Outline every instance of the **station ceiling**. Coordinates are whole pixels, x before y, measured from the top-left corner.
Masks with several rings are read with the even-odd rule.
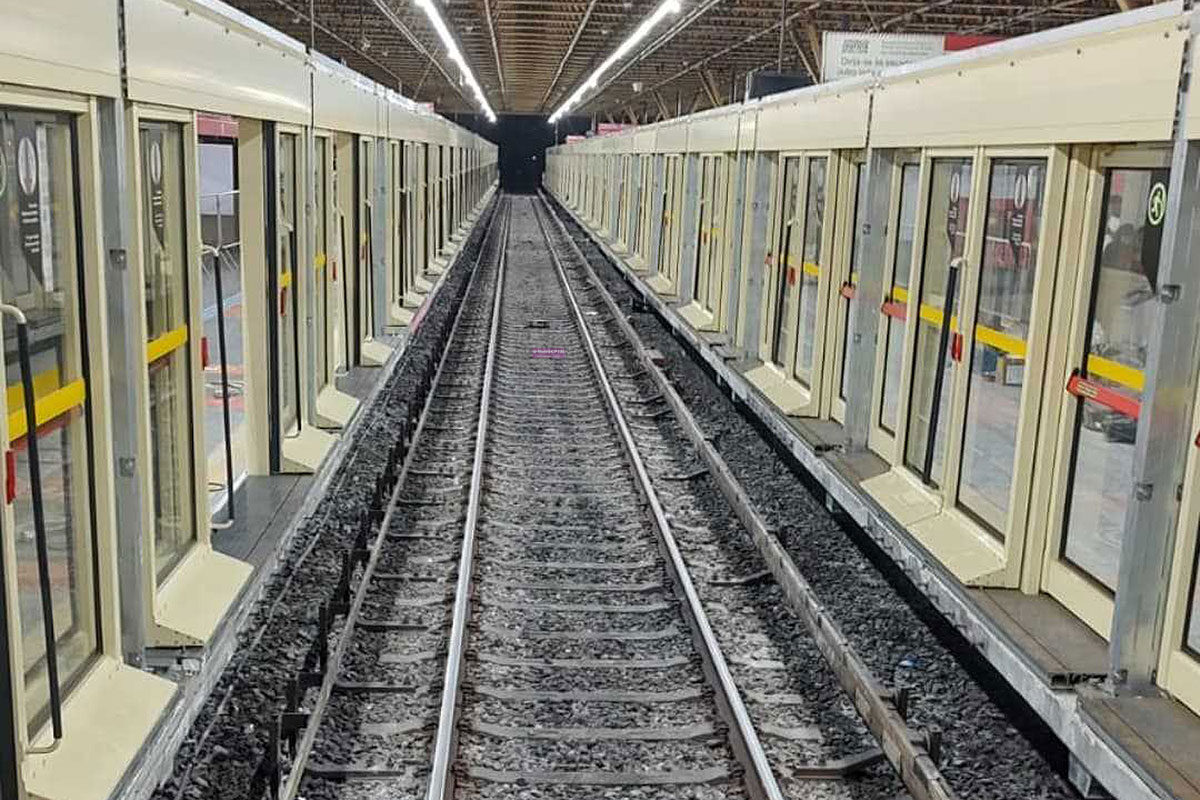
[[[782,66],[783,71],[813,76],[820,70],[822,31],[857,31],[1014,36],[1059,26],[1145,4],[1148,0],[699,0],[682,0],[682,10],[659,25],[631,57],[605,74],[599,92],[576,110],[604,121],[648,122],[739,100],[749,71]],[[434,0],[496,113],[549,114],[651,13],[661,0]],[[476,111],[467,88],[459,84],[457,67],[451,62],[423,11],[411,0],[231,0],[234,6],[417,101],[430,102],[443,113]]]

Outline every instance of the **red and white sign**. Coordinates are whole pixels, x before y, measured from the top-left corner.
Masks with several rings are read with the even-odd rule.
[[[602,136],[617,133],[634,126],[624,123],[610,123],[604,122],[597,124],[597,135]]]
[[[201,137],[236,139],[238,135],[238,123],[236,119],[230,116],[200,113],[197,116],[197,133]]]

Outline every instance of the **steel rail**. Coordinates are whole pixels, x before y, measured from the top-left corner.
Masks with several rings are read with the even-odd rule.
[[[722,457],[700,428],[690,410],[670,382],[640,344],[640,338],[607,290],[557,214],[551,213],[560,229],[625,336],[632,343],[642,365],[672,409],[683,430],[703,458],[719,488],[740,520],[749,532],[788,602],[789,607],[805,623],[818,647],[873,736],[915,800],[954,800],[957,796],[940,771],[922,739],[907,723],[896,704],[894,694],[884,689],[841,631],[777,537],[770,531],[747,494]]]
[[[480,250],[457,311],[427,395],[409,448],[376,536],[369,546],[370,554],[348,611],[342,633],[335,647],[329,655],[325,672],[317,698],[312,707],[303,736],[298,744],[290,772],[279,797],[283,800],[293,800],[297,797],[322,720],[341,670],[341,662],[348,647],[363,604],[371,585],[371,581],[393,514],[418,450],[417,446],[425,427],[435,394],[435,390],[441,380],[450,350],[449,343],[455,336],[471,291],[478,277],[487,241],[491,235],[501,209],[498,208],[489,219],[489,226],[481,240]]]
[[[512,214],[510,199],[501,240],[496,286],[483,380],[470,487],[456,585],[451,628],[431,773],[426,795],[427,800],[447,800],[452,789],[451,770],[456,742],[458,704],[467,640],[467,630],[476,535],[483,487],[483,473],[492,386],[494,377],[504,279]]]
[[[660,542],[668,556],[668,567],[683,598],[701,648],[700,652],[715,679],[717,695],[732,723],[730,733],[736,753],[750,763],[744,764],[752,778],[751,795],[769,800],[783,800],[783,796],[745,705],[702,604],[664,510],[628,424],[596,345],[545,223],[541,213],[552,214],[540,196],[535,199],[535,214],[585,346],[597,380],[607,401],[608,408],[635,473],[640,490],[651,509]]]

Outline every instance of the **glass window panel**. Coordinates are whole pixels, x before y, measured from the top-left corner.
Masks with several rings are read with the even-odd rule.
[[[699,183],[697,198],[698,204],[693,283],[693,296],[701,305],[705,305],[707,278],[709,265],[708,254],[711,231],[710,209],[711,205],[709,194],[711,190],[711,170],[712,160],[708,157],[701,157]]]
[[[1101,229],[1098,244],[1087,358],[1083,371],[1090,380],[1136,400],[1141,400],[1141,381],[1150,338],[1168,173],[1166,169],[1118,169],[1108,169]],[[1132,461],[1137,421],[1091,400],[1077,400],[1074,450],[1063,556],[1110,589],[1115,589],[1124,519],[1132,484]]]
[[[1001,536],[1005,530],[1015,463],[1017,430],[1024,386],[1024,369],[1034,285],[1038,264],[1038,249],[1046,171],[1045,160],[995,160],[991,167],[983,256],[979,279],[975,334],[971,357],[958,502]]]
[[[705,288],[704,306],[714,314],[721,312],[721,303],[724,290],[723,257],[725,238],[725,214],[728,202],[727,187],[727,171],[729,166],[724,156],[712,159],[712,187],[709,214],[710,238],[707,277]]]
[[[356,296],[358,301],[358,334],[360,340],[366,340],[374,334],[373,278],[373,230],[375,209],[372,200],[374,189],[373,143],[363,139],[360,144],[359,179],[359,256],[357,264]],[[439,200],[437,208],[438,250],[445,243],[444,232],[446,208],[445,176],[441,169],[445,159],[444,148],[438,146],[439,170],[436,186]]]
[[[933,161],[923,264],[905,459],[910,467],[923,475],[930,455],[928,481],[935,486],[940,485],[945,453],[945,431],[948,425],[956,361],[952,356],[963,277],[962,265],[968,224],[972,165],[970,159],[937,159]],[[945,356],[936,425],[933,424],[936,381],[942,330],[945,323],[950,327]],[[952,267],[958,282],[948,303],[947,294]],[[933,433],[932,451],[929,450],[931,429]],[[943,319],[948,309],[951,320]]]
[[[621,156],[620,161],[620,177],[617,187],[617,241],[625,242],[625,193],[629,191],[629,156]]]
[[[387,175],[388,195],[390,199],[388,210],[390,234],[389,239],[389,255],[390,269],[393,285],[393,295],[388,301],[398,300],[404,294],[404,280],[402,250],[402,191],[400,179],[400,150],[398,142],[389,144],[389,162]]]
[[[803,247],[800,271],[799,314],[797,333],[798,344],[796,356],[795,377],[806,386],[811,385],[819,299],[818,288],[821,269],[823,228],[825,206],[827,158],[810,159],[806,196]]]
[[[919,164],[904,164],[901,170],[901,184],[892,286],[887,293],[888,301],[900,305],[906,304],[911,274],[918,202],[920,168]],[[884,322],[886,355],[882,380],[881,426],[891,434],[896,430],[906,320],[888,315]]]
[[[171,350],[148,365],[151,462],[151,495],[154,524],[155,570],[160,583],[188,551],[196,536],[192,431],[191,383],[187,327],[188,279],[187,208],[183,176],[184,148],[181,128],[178,124],[143,122],[140,126],[140,143],[143,225],[143,270],[148,338],[177,337]]]
[[[444,173],[445,154],[443,146],[436,146],[434,171],[435,213],[436,252],[440,253],[445,243],[445,200]],[[369,156],[364,145],[364,153],[363,162],[365,171]]]
[[[676,257],[676,229],[677,221],[676,202],[679,195],[678,181],[680,178],[679,161],[678,157],[667,157],[665,161],[663,187],[663,215],[660,238],[658,271],[674,281],[678,264]]]
[[[795,284],[801,264],[796,252],[800,247],[801,234],[797,217],[798,196],[801,173],[801,158],[785,158],[781,201],[783,206],[779,234],[774,281],[774,313],[772,343],[772,362],[783,367],[786,361],[786,355],[793,349],[792,333],[796,310],[796,294],[791,287]]]
[[[83,334],[81,326],[73,129],[69,116],[0,110],[0,299],[21,308],[28,320],[35,400],[83,386]],[[76,682],[98,647],[92,529],[88,492],[91,485],[85,407],[81,402],[37,430],[59,679],[64,687]],[[10,442],[15,455],[14,541],[18,619],[22,646],[25,702],[32,734],[47,720],[49,690],[29,470],[27,436]],[[23,416],[24,403],[15,324],[7,314],[3,318],[7,410]]]
[[[233,143],[200,142],[198,156],[200,187],[201,234],[205,244],[221,250],[216,263],[210,255],[202,259],[201,288],[203,335],[209,344],[211,361],[205,371],[204,416],[204,433],[210,505],[215,509],[224,501],[226,484],[223,394],[219,342],[220,326],[223,320],[226,338],[225,356],[229,379],[231,448],[235,483],[246,470],[246,446],[242,343],[242,295],[238,219],[238,196],[234,185],[235,160]],[[218,308],[216,290],[217,269],[221,275],[222,303]]]
[[[331,269],[327,224],[328,202],[328,173],[327,154],[328,140],[318,136],[314,141],[315,150],[314,181],[316,204],[314,220],[316,254],[314,258],[316,313],[316,381],[318,390],[327,386],[329,370],[328,336],[329,324],[329,273]]]
[[[279,137],[278,172],[279,211],[278,232],[278,324],[277,329],[279,416],[280,434],[287,434],[298,424],[297,385],[297,358],[295,316],[295,281],[298,253],[296,170],[297,164],[297,135],[283,132]]]
[[[864,164],[856,164],[855,169],[855,209],[853,218],[850,260],[850,273],[846,280],[852,285],[857,286],[859,279],[863,217],[865,211],[866,169]],[[846,374],[849,357],[850,332],[854,327],[858,304],[847,298],[839,296],[840,302],[844,304],[845,312],[843,317],[845,321],[842,333],[842,361],[839,382],[839,397],[845,400]]]

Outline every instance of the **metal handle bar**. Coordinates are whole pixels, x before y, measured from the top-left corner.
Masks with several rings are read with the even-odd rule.
[[[56,750],[63,737],[61,690],[58,673],[57,650],[53,612],[47,538],[44,513],[33,377],[30,357],[27,319],[21,309],[7,304],[0,304],[0,312],[13,317],[16,321],[19,361],[23,393],[32,505],[34,517],[35,543],[43,623],[53,743],[45,748],[29,749],[29,753],[46,754]]]
[[[227,358],[224,297],[221,273],[221,256],[223,248],[204,245],[203,252],[214,259],[214,275],[217,310],[218,342],[221,368],[222,408],[226,470],[226,489],[227,493],[226,510],[226,521],[222,523],[209,523],[212,530],[223,530],[231,527],[235,517],[234,500],[234,488],[229,397],[228,365]]]
[[[963,262],[962,258],[954,258],[948,268],[943,321],[939,333],[938,347],[934,379],[932,402],[929,418],[922,472],[922,479],[926,484],[930,483],[940,414],[940,405],[944,387],[944,373],[950,336],[950,328],[954,310],[956,292],[959,272]]]

